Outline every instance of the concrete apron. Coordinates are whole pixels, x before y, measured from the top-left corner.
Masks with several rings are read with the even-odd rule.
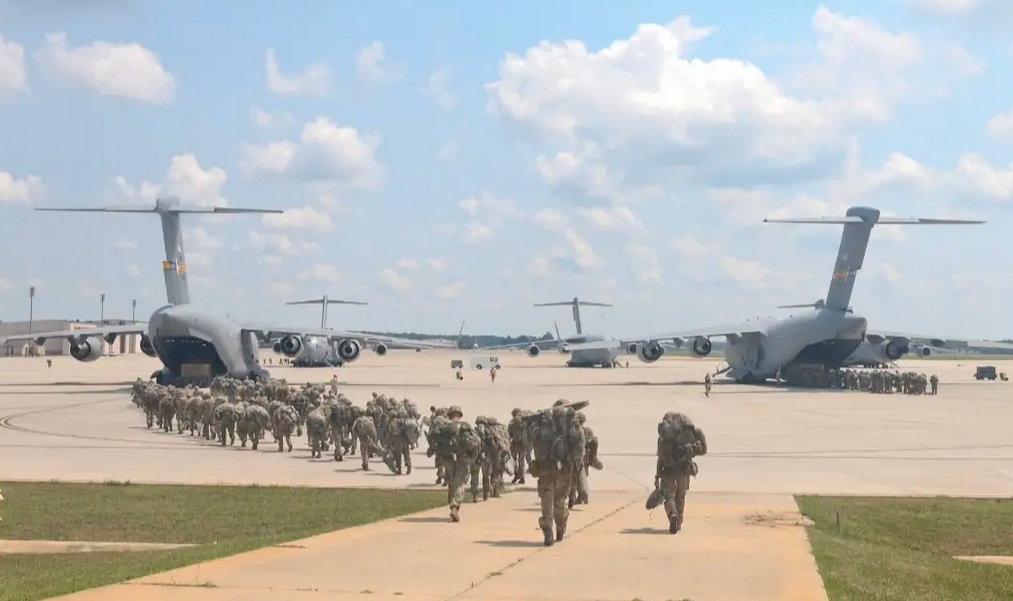
[[[170,600],[258,601],[344,599],[444,601],[567,600],[692,599],[696,601],[743,601],[748,600],[827,601],[795,502],[787,495],[690,493],[683,532],[670,536],[663,511],[644,509],[647,493],[592,493],[591,504],[571,510],[566,540],[546,548],[537,525],[538,501],[531,493],[516,493],[476,504],[464,503],[459,524],[450,523],[446,508],[330,533],[276,547],[267,548],[64,597],[67,601]]]
[[[53,554],[103,552],[128,552],[170,550],[195,546],[188,544],[136,543],[124,542],[102,542],[66,541],[15,540],[0,540],[0,554]]]

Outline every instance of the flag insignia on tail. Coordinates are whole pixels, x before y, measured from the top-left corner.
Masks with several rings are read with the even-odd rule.
[[[174,262],[168,261],[163,261],[162,266],[164,270],[170,270],[175,271],[178,273],[185,273],[186,269],[185,265]]]

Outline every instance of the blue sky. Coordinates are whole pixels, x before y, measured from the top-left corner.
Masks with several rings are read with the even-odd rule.
[[[917,0],[772,3],[761,12],[744,2],[513,2],[508,8],[447,1],[410,9],[407,2],[371,2],[365,9],[334,2],[177,2],[117,0],[0,0],[0,320],[27,318],[27,288],[35,283],[38,317],[97,318],[100,292],[107,293],[106,316],[128,316],[135,297],[141,318],[164,302],[161,239],[155,217],[40,214],[32,205],[150,204],[157,195],[176,194],[184,203],[289,208],[284,219],[199,217],[186,222],[192,299],[216,312],[287,325],[314,325],[319,318],[312,308],[284,307],[284,301],[323,295],[371,303],[331,311],[332,327],[450,332],[467,318],[469,331],[516,333],[572,328],[567,310],[533,309],[530,303],[574,297],[613,302],[614,308],[587,311],[586,327],[617,335],[726,322],[773,312],[776,304],[810,302],[825,295],[840,232],[837,226],[764,225],[766,216],[838,214],[859,203],[896,215],[982,217],[984,226],[876,228],[852,304],[879,328],[942,335],[1013,337],[1013,317],[1005,309],[1013,258],[1008,242],[1013,187],[1013,12],[996,0]]]

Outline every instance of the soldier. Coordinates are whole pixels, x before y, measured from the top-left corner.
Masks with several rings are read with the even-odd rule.
[[[402,466],[406,475],[410,475],[412,468],[410,449],[411,443],[408,423],[414,424],[403,411],[398,411],[390,421],[388,425],[390,432],[390,445],[388,449],[389,461],[385,462],[395,475],[402,475]]]
[[[218,434],[221,446],[226,446],[226,434],[228,434],[230,439],[230,445],[234,445],[236,436],[235,428],[237,417],[236,406],[231,402],[226,400],[214,409],[214,419],[218,426]]]
[[[278,452],[282,452],[285,448],[287,442],[287,452],[292,452],[293,448],[291,437],[297,430],[297,426],[299,418],[297,410],[293,407],[287,404],[283,404],[276,407],[274,415],[273,433],[278,445]]]
[[[583,430],[586,443],[583,463],[575,468],[575,480],[569,498],[569,504],[571,508],[576,504],[587,504],[589,500],[589,486],[588,482],[589,468],[593,467],[598,470],[604,469],[597,456],[599,442],[592,429],[585,425],[586,415],[581,411],[577,411],[576,416]]]
[[[481,446],[481,441],[468,423],[461,420],[463,413],[460,407],[455,405],[446,410],[446,417],[439,415],[439,410],[431,422],[428,435],[429,445],[426,453],[428,457],[436,456],[438,463],[442,463],[445,471],[445,479],[448,490],[448,503],[450,510],[450,518],[452,522],[460,522],[459,511],[465,486],[467,486],[472,464],[477,457]]]
[[[476,459],[470,464],[470,490],[473,503],[477,503],[479,494],[479,483],[481,482],[483,500],[488,500],[491,491],[490,470],[491,472],[490,459],[486,451],[491,442],[491,434],[487,426],[487,418],[483,416],[477,416],[475,422],[475,432],[482,441]]]
[[[706,454],[707,448],[705,435],[684,413],[668,412],[658,426],[659,436],[657,446],[657,463],[655,481],[656,490],[648,500],[648,510],[663,502],[669,521],[669,532],[675,534],[681,530],[684,516],[686,495],[688,491],[691,477],[695,477],[698,469],[693,457]]]
[[[938,391],[938,386],[939,380],[937,374],[932,374],[929,379],[929,381],[931,388],[931,394],[936,395]]]
[[[160,422],[162,430],[167,433],[172,430],[172,421],[175,415],[176,407],[174,395],[169,392],[169,389],[162,389],[159,399],[159,408]]]
[[[569,514],[568,499],[576,465],[582,464],[586,446],[583,429],[576,418],[575,411],[586,406],[587,402],[571,405],[564,399],[558,399],[552,408],[538,413],[526,419],[530,439],[533,445],[535,458],[529,468],[530,473],[538,479],[537,491],[542,505],[539,526],[543,532],[545,547],[553,544],[553,523],[555,527],[555,541],[561,541],[565,534]]]
[[[524,476],[526,468],[526,462],[530,462],[530,456],[531,450],[526,443],[524,430],[525,428],[523,419],[524,413],[520,408],[514,408],[511,413],[512,418],[507,427],[510,443],[510,451],[514,464],[514,476],[511,484],[524,484],[525,480]]]
[[[248,430],[253,450],[257,450],[259,445],[259,441],[263,439],[265,431],[270,421],[270,417],[266,409],[258,405],[250,405],[246,411],[245,418],[249,423]]]
[[[376,426],[372,418],[369,415],[363,414],[356,418],[352,426],[352,432],[353,438],[357,441],[361,458],[361,463],[363,471],[369,471],[369,464],[368,462],[377,438],[377,431]]]
[[[709,373],[705,375],[704,387],[705,385],[705,395],[708,399],[711,391],[712,383],[712,379]]]
[[[513,474],[510,447],[510,439],[506,425],[500,424],[495,417],[489,416],[487,420],[489,430],[491,434],[492,445],[485,450],[490,458],[492,497],[496,498],[500,497],[505,487],[503,474]]]
[[[322,455],[321,451],[323,443],[327,436],[327,419],[323,409],[319,407],[312,410],[307,417],[307,430],[311,451],[311,458],[320,458]]]

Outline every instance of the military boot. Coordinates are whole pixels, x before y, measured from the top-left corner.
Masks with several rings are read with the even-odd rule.
[[[412,470],[412,466],[411,465],[407,465],[405,469],[405,473],[406,475],[410,475]]]
[[[556,532],[555,540],[558,542],[563,540],[565,533],[566,529],[566,525],[557,525]]]
[[[551,528],[543,528],[544,542],[544,546],[552,546],[554,543],[553,534]]]
[[[450,507],[450,517],[451,521],[456,523],[460,521],[459,513],[459,509],[456,507]]]
[[[487,501],[489,498],[489,494],[490,494],[488,490],[483,490],[483,501]]]
[[[472,502],[477,504],[479,495],[478,491],[472,491]]]
[[[681,521],[678,515],[674,515],[669,518],[669,530],[670,534],[674,534],[678,533],[681,527]]]

